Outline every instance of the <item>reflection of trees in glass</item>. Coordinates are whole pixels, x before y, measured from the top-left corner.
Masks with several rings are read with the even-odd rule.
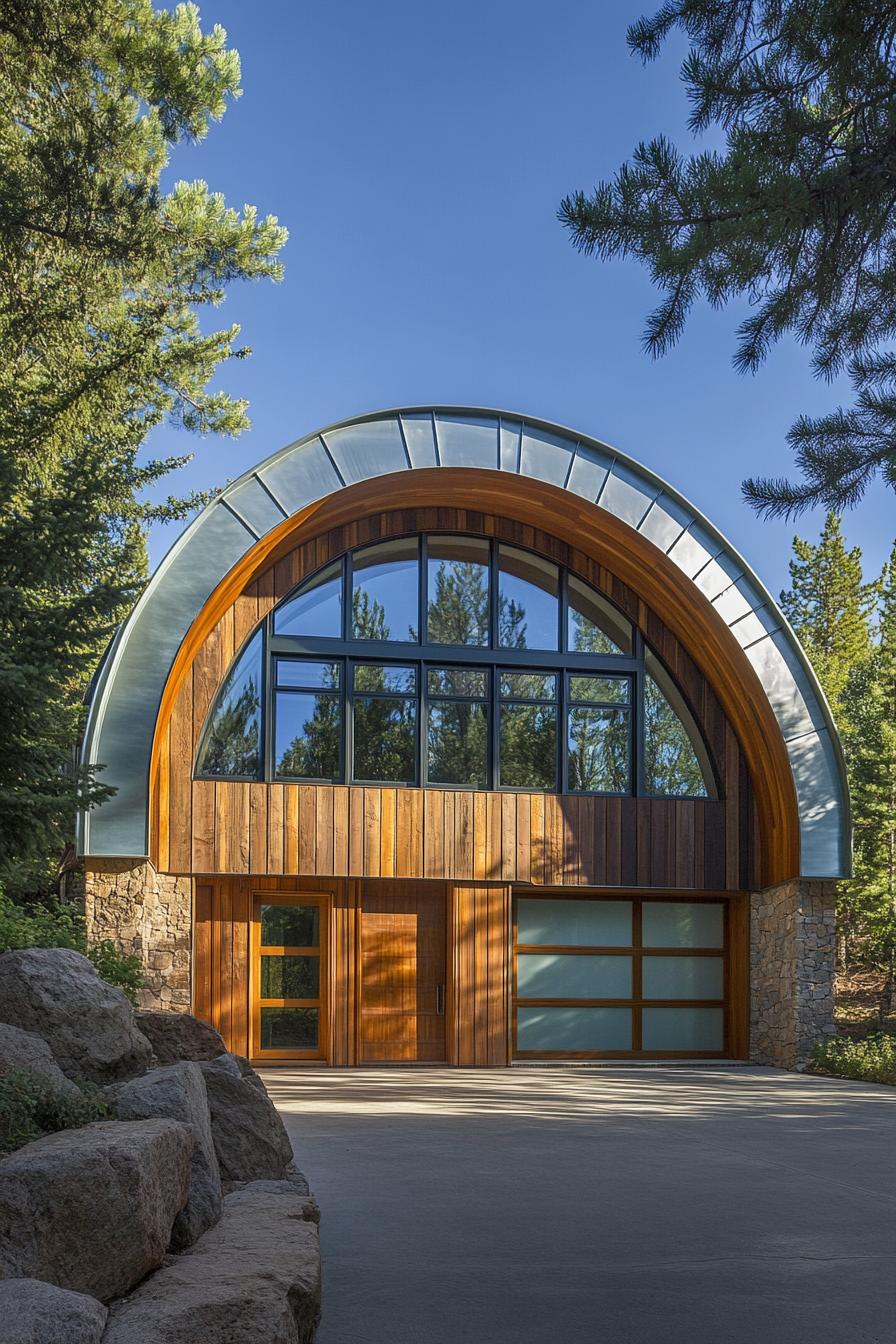
[[[616,655],[622,652],[618,645],[609,638],[604,631],[581,612],[569,605],[569,621],[568,644],[569,650],[574,652]]]
[[[261,637],[259,632],[252,640],[226,679],[215,705],[211,722],[206,730],[198,766],[200,773],[218,776],[257,776],[260,763],[260,680]]]
[[[277,763],[277,774],[286,777],[329,780],[338,778],[342,720],[341,698],[335,695],[321,695],[308,692],[279,692],[277,698],[278,738],[285,727],[287,731],[293,731],[296,718],[304,713],[307,717],[295,727],[295,735],[279,756]]]
[[[630,785],[629,762],[629,722],[627,713],[591,706],[572,706],[568,714],[568,769],[569,787],[573,790],[616,793],[628,792]]]
[[[389,640],[392,632],[386,623],[384,606],[362,588],[355,588],[352,597],[352,637],[359,640]]]
[[[261,945],[268,946],[318,947],[320,942],[320,910],[318,906],[297,906],[277,903],[273,905],[262,905],[260,915],[261,931]]]
[[[457,561],[430,561],[430,576],[436,563],[434,590],[431,585],[428,609],[428,639],[435,643],[478,646],[487,645],[489,638],[489,583],[487,567],[478,563]]]
[[[485,787],[487,782],[487,717],[485,705],[472,701],[431,701],[429,707],[428,738],[428,779],[430,783],[464,785],[472,787]]]
[[[318,1048],[319,1012],[318,1008],[296,1007],[261,1007],[260,1012],[260,1045],[262,1050]]]
[[[415,777],[416,747],[416,700],[395,696],[356,696],[354,702],[354,778],[361,780],[400,783],[413,781]]]
[[[707,792],[701,767],[686,728],[653,678],[647,675],[644,680],[643,710],[644,714],[645,786],[648,793],[669,796],[692,796],[705,797]]]
[[[527,647],[526,607],[502,593],[498,599],[498,643],[501,648],[516,648],[523,649]]]
[[[320,994],[320,957],[298,955],[266,955],[260,958],[261,972],[260,997],[264,999],[318,999]]]
[[[500,708],[500,782],[503,787],[550,789],[556,788],[556,709],[554,705],[503,703]]]

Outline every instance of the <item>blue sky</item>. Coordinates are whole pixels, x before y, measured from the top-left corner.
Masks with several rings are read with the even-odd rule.
[[[221,372],[216,383],[249,400],[253,429],[236,440],[201,440],[162,427],[151,440],[153,454],[196,450],[195,462],[163,483],[162,493],[222,485],[286,443],[328,422],[379,407],[437,402],[493,406],[551,419],[606,441],[663,475],[712,519],[777,594],[785,582],[793,531],[815,537],[822,521],[815,515],[794,524],[760,522],[739,497],[743,476],[790,470],[785,431],[799,412],[818,413],[849,398],[849,387],[821,385],[810,376],[808,350],[783,343],[755,377],[740,377],[731,367],[739,310],[696,310],[677,349],[658,362],[641,353],[644,316],[657,300],[646,273],[637,263],[600,263],[577,255],[554,216],[563,194],[612,174],[640,140],[663,130],[687,149],[687,102],[679,79],[680,43],[647,68],[628,53],[624,32],[642,4],[459,0],[440,7],[400,0],[293,3],[204,0],[202,24],[222,23],[242,57],[244,93],[200,146],[182,147],[173,158],[169,178],[203,178],[237,207],[249,201],[290,228],[282,285],[236,286],[219,313],[221,322],[239,321],[254,356]],[[843,524],[849,543],[862,545],[868,574],[881,568],[894,537],[893,497],[879,486]],[[156,564],[177,534],[171,526],[153,530],[150,558]]]

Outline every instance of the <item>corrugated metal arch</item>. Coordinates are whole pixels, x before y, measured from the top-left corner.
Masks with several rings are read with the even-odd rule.
[[[218,583],[253,546],[303,508],[346,487],[389,473],[441,467],[483,468],[524,476],[569,491],[607,511],[665,553],[703,600],[709,602],[739,643],[760,681],[786,745],[799,807],[802,876],[835,878],[850,872],[849,804],[843,756],[831,714],[810,664],[774,600],[739,554],[698,510],[658,476],[603,443],[549,423],[515,414],[477,408],[435,407],[384,411],[339,422],[290,444],[232,483],[193,520],[170,549],[115,639],[93,689],[83,750],[84,762],[104,765],[102,780],[118,789],[114,798],[82,819],[82,849],[86,854],[135,857],[147,853],[149,773],[155,723],[167,677],[184,636]]]

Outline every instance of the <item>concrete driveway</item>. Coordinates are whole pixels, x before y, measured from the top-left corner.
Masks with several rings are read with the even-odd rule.
[[[321,1203],[325,1310],[318,1344],[691,1344],[891,1344],[896,1338],[896,1090],[753,1068],[524,1068],[508,1070],[269,1070],[264,1077],[290,1131],[298,1159]]]

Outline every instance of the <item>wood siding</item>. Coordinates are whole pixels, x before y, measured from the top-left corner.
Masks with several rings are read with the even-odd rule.
[[[713,690],[695,662],[654,611],[612,573],[580,551],[531,526],[489,514],[458,509],[421,508],[376,513],[299,544],[264,569],[236,598],[201,644],[175,693],[157,741],[152,786],[152,855],[158,869],[169,872],[278,876],[421,878],[579,886],[635,886],[730,891],[758,885],[759,847],[753,792],[740,743]],[[637,624],[676,679],[704,733],[720,785],[720,801],[600,797],[192,780],[192,766],[206,712],[237,650],[261,619],[306,575],[350,548],[375,540],[418,531],[475,532],[527,547],[557,560],[608,595]]]
[[[365,1062],[363,1044],[362,924],[365,905],[376,915],[399,897],[402,911],[413,911],[417,899],[423,906],[435,899],[446,910],[445,953],[446,959],[445,1040],[448,1063],[460,1067],[500,1067],[511,1060],[512,929],[511,908],[514,891],[521,896],[528,889],[500,883],[427,883],[279,878],[197,878],[194,905],[193,1011],[218,1028],[230,1050],[248,1056],[250,1049],[249,923],[253,900],[266,893],[295,894],[322,893],[328,897],[329,987],[324,1034],[328,1044],[327,1062],[333,1066],[350,1066]],[[746,1058],[749,1046],[749,897],[737,892],[728,899],[726,997],[728,1016],[727,1052],[734,1058]],[[609,894],[629,897],[631,892],[621,889]]]
[[[463,1066],[501,1066],[510,1063],[510,987],[511,983],[510,946],[511,889],[506,886],[455,885],[449,907],[449,1013],[448,1058],[450,1063]]]
[[[509,1062],[509,985],[510,887],[499,885],[338,881],[280,878],[249,879],[197,878],[194,905],[193,1012],[219,1029],[229,1050],[248,1057],[250,1050],[249,926],[253,900],[266,893],[325,893],[329,899],[328,932],[329,949],[327,1021],[328,1061],[332,1066],[351,1066],[364,1061],[362,1018],[363,915],[365,906],[376,915],[382,914],[385,900],[400,898],[401,910],[413,910],[416,897],[424,907],[436,900],[445,912],[445,1043],[448,1062],[460,1066],[501,1065]]]

